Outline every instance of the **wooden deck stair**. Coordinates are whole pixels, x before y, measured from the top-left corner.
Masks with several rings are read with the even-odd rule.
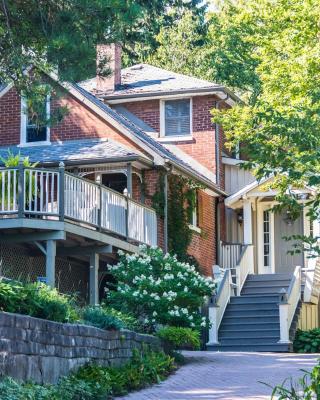
[[[289,274],[265,274],[263,275],[248,275],[241,292],[241,296],[232,296],[223,316],[221,324],[218,331],[219,345],[209,345],[207,350],[222,351],[266,351],[285,352],[292,351],[292,344],[286,344],[278,343],[280,339],[279,300],[279,293],[282,288],[288,290],[292,276]],[[298,316],[301,305],[299,303],[290,330],[290,340],[292,341],[294,336],[297,324]]]

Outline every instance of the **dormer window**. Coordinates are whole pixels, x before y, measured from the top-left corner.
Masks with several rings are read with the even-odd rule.
[[[161,101],[161,136],[170,137],[179,137],[191,136],[192,130],[191,131],[192,123],[192,102],[190,98],[186,99],[166,100]]]
[[[22,96],[21,103],[21,145],[33,145],[48,144],[50,141],[50,129],[48,123],[50,116],[50,96],[44,96],[42,102],[36,111],[28,104],[28,100]]]

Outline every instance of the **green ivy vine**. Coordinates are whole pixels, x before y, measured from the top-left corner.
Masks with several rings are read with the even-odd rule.
[[[168,244],[169,250],[172,254],[176,254],[181,261],[187,261],[191,258],[187,253],[188,246],[190,245],[192,237],[192,232],[189,227],[189,223],[191,218],[192,212],[195,206],[197,197],[197,190],[203,188],[203,186],[190,179],[185,178],[181,176],[170,174],[168,177]],[[152,198],[152,204],[159,216],[163,218],[164,214],[165,199],[164,194],[164,173],[160,173],[158,181],[157,190]],[[192,260],[193,264],[196,264],[196,260]]]

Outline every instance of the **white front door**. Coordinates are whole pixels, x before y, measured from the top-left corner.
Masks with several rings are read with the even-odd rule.
[[[257,207],[257,234],[258,244],[257,248],[258,268],[258,273],[262,274],[275,273],[274,258],[274,214],[271,210],[271,205],[258,202]]]

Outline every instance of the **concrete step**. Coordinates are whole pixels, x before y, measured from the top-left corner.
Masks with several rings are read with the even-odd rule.
[[[236,306],[232,308],[227,308],[225,312],[224,317],[235,317],[233,318],[242,317],[263,317],[261,316],[268,317],[272,317],[276,316],[279,317],[279,310],[276,308],[263,309],[259,308],[253,309],[249,308],[239,309],[239,306]]]
[[[279,295],[280,291],[283,287],[282,285],[273,285],[273,286],[253,287],[243,287],[242,291],[241,292],[241,296],[250,295],[261,295],[270,294]]]
[[[267,293],[269,294],[260,295],[262,294],[248,295],[250,294],[238,296],[234,296],[230,298],[230,304],[268,304],[272,303],[277,304],[279,303],[279,295],[277,294]]]
[[[229,345],[262,345],[266,343],[272,344],[271,343],[277,344],[279,341],[279,336],[270,336],[250,337],[238,338],[232,337],[228,337],[219,338],[219,340],[220,344],[224,346]]]
[[[249,337],[253,338],[268,337],[280,337],[279,329],[275,329],[269,328],[271,329],[255,329],[257,330],[250,329],[244,330],[224,329],[220,329],[219,332],[219,341],[221,338],[221,340],[225,338],[233,338],[237,339],[244,338],[244,339]]]
[[[223,319],[223,323],[225,324],[234,323],[235,319],[239,324],[248,324],[253,323],[251,324],[270,323],[279,323],[279,314],[277,315],[267,316],[259,315],[255,314],[257,315],[238,315],[237,317],[226,315],[224,315]]]
[[[289,273],[285,274],[287,273],[280,274],[282,273],[278,273],[274,274],[258,274],[260,275],[249,274],[247,278],[246,282],[251,281],[261,281],[272,280],[276,281],[281,280],[288,280],[290,281],[292,277],[292,274]]]
[[[278,302],[274,302],[272,303],[231,303],[227,306],[226,311],[237,311],[237,312],[249,310],[250,311],[259,311],[259,312],[264,310],[273,311],[277,311],[277,313],[279,309],[278,304]]]
[[[254,345],[249,345],[245,344],[241,345],[211,345],[207,346],[207,350],[210,351],[233,352],[238,352],[236,351],[243,352],[288,352],[292,351],[292,344],[288,344],[270,343],[266,342],[266,343],[259,345],[258,344]]]
[[[243,288],[262,287],[266,287],[264,286],[270,287],[275,286],[273,287],[278,287],[280,286],[286,288],[288,288],[290,284],[290,280],[259,280],[257,281],[253,280],[249,281],[246,281],[243,287]]]
[[[220,327],[219,334],[221,331],[221,334],[226,331],[231,332],[229,331],[238,332],[263,332],[263,331],[278,330],[280,329],[280,323],[272,323],[274,324],[260,322],[259,324],[258,324],[254,322],[249,322],[241,324],[242,323],[236,322],[226,322],[226,323],[222,320]]]

